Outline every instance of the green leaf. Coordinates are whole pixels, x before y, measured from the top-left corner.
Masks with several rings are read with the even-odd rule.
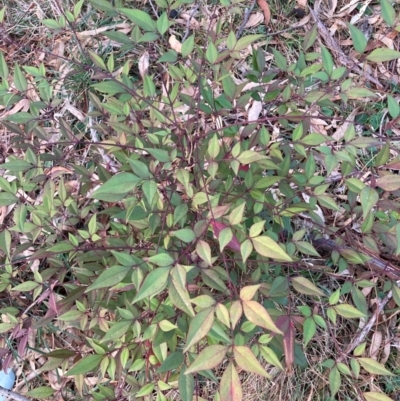
[[[165,289],[170,271],[170,267],[162,267],[155,269],[148,274],[145,279],[138,293],[132,302],[133,304],[145,298],[153,297]]]
[[[81,374],[85,374],[89,372],[94,370],[100,363],[103,358],[104,358],[104,355],[90,355],[86,357],[85,357],[76,363],[65,375],[68,376],[72,376]]]
[[[16,196],[10,193],[6,192],[0,192],[0,206],[6,206],[14,204],[18,202],[19,200]]]
[[[223,374],[221,379],[219,392],[220,394],[220,400],[225,401],[242,401],[243,397],[243,393],[241,384],[239,376],[235,367],[231,360],[228,365]]]
[[[27,81],[20,68],[18,64],[15,64],[14,71],[14,83],[17,90],[21,92],[25,92],[27,90],[28,86],[28,85]]]
[[[251,240],[256,251],[258,253],[262,256],[270,258],[274,260],[287,262],[291,262],[292,260],[288,254],[272,239],[266,236],[260,236],[251,239]]]
[[[171,274],[171,280],[169,288],[169,296],[173,304],[178,308],[192,317],[196,315],[195,314],[191,304],[190,296],[186,287],[186,270],[182,266],[178,265],[172,269]]]
[[[244,165],[267,159],[267,156],[261,154],[261,153],[255,151],[249,150],[247,150],[243,152],[237,157],[237,159],[240,163]]]
[[[262,305],[255,301],[243,301],[242,304],[244,313],[247,319],[252,323],[256,325],[278,334],[283,334],[281,330],[277,327],[266,310]]]
[[[49,252],[58,253],[68,252],[74,250],[75,248],[73,245],[67,242],[62,242],[53,246],[48,249]]]
[[[27,392],[24,395],[37,399],[46,399],[50,397],[54,394],[54,390],[50,388],[45,386],[41,386]]]
[[[336,366],[331,370],[331,371],[329,375],[329,382],[331,394],[331,397],[334,398],[341,386],[341,376],[339,371]]]
[[[121,321],[114,323],[104,336],[100,341],[102,343],[109,341],[116,341],[120,340],[122,336],[126,334],[128,330],[132,327],[132,322],[131,320],[127,320],[125,321]]]
[[[392,401],[394,400],[383,393],[377,392],[365,392],[361,394],[365,397],[366,401]]]
[[[187,243],[194,241],[196,238],[196,236],[193,230],[189,229],[182,229],[175,231],[171,231],[170,234],[171,236],[175,237],[184,242]]]
[[[395,60],[400,58],[400,52],[392,49],[384,48],[379,48],[374,50],[367,56],[367,60],[373,62],[383,62],[388,61]]]
[[[8,66],[6,62],[4,57],[3,52],[0,52],[0,77],[6,80],[7,80],[9,73]]]
[[[50,358],[64,359],[69,358],[76,355],[76,352],[72,351],[68,349],[57,349],[55,350],[45,354],[44,356]]]
[[[312,134],[307,135],[300,140],[301,143],[305,145],[313,146],[317,146],[328,141],[330,139],[329,138],[321,134],[316,133],[312,133]]]
[[[30,291],[38,287],[40,284],[36,282],[30,281],[26,281],[12,288],[11,291]]]
[[[363,213],[363,218],[366,219],[367,215],[371,212],[372,208],[376,206],[378,201],[379,201],[379,195],[377,191],[369,186],[366,186],[361,190],[360,197]]]
[[[105,81],[98,83],[92,85],[92,87],[102,93],[113,95],[121,93],[126,93],[127,91],[125,87],[121,84],[115,81],[114,81],[108,80],[110,81]]]
[[[367,45],[367,40],[363,32],[353,25],[348,23],[347,25],[350,31],[351,37],[352,37],[353,45],[357,52],[362,53],[364,53],[365,50]]]
[[[272,49],[274,56],[275,62],[278,68],[282,71],[287,71],[287,59],[279,51],[274,48],[272,48]]]
[[[234,50],[238,51],[242,50],[246,48],[252,43],[264,37],[264,35],[262,34],[255,34],[253,35],[244,36],[238,40],[234,49]]]
[[[311,339],[312,339],[316,332],[316,324],[313,318],[311,317],[307,317],[309,318],[306,318],[303,325],[304,344],[305,348]]]
[[[92,193],[89,197],[101,200],[108,202],[116,202],[122,199],[134,188],[141,182],[141,178],[138,177],[133,174],[123,172],[112,177],[107,181],[99,188]]]
[[[218,366],[224,359],[229,347],[221,345],[212,345],[203,349],[200,353],[195,360],[185,372],[186,375],[192,373],[197,372],[203,370],[212,369]]]
[[[400,109],[399,102],[390,95],[387,95],[388,105],[388,107],[390,115],[393,119],[396,119],[400,114]]]
[[[151,16],[142,10],[136,9],[120,8],[119,11],[125,15],[133,22],[145,31],[149,31],[149,32],[153,31],[157,31],[157,27],[156,22],[150,17]]]
[[[164,267],[171,266],[174,262],[174,260],[169,254],[165,253],[159,253],[159,254],[152,256],[146,259],[148,261],[159,266]]]
[[[263,357],[266,361],[274,366],[275,366],[282,370],[284,369],[280,361],[274,351],[270,348],[266,346],[262,345],[260,345],[260,351]]]
[[[299,293],[307,295],[316,296],[323,296],[324,294],[319,288],[314,285],[311,281],[304,277],[300,276],[296,277],[292,277],[291,281],[293,286]]]
[[[332,74],[333,70],[333,66],[334,66],[332,57],[330,53],[326,48],[326,47],[322,45],[321,48],[321,53],[323,66],[326,72],[329,76]]]
[[[190,35],[182,44],[182,46],[181,53],[184,58],[191,54],[194,48],[194,41],[195,37],[194,35]]]
[[[206,54],[206,59],[212,64],[213,64],[217,61],[218,57],[218,52],[214,44],[215,43],[209,42],[207,47]]]
[[[46,26],[51,29],[62,29],[61,25],[55,20],[53,19],[43,19],[41,22]]]
[[[158,32],[162,35],[164,35],[164,33],[166,33],[169,28],[169,22],[168,17],[166,12],[163,12],[157,21],[157,24],[156,22]]]
[[[255,373],[264,377],[271,379],[271,377],[260,364],[251,350],[251,349],[245,346],[234,346],[233,351],[235,360],[238,366],[242,369],[248,372]]]
[[[185,375],[187,367],[184,364],[180,372],[178,382],[179,392],[180,398],[181,396],[182,401],[193,401],[194,392],[195,386],[195,381],[193,375],[191,374]]]
[[[349,89],[345,92],[347,96],[351,99],[357,99],[365,97],[373,97],[377,96],[375,93],[365,88],[362,88],[354,87]]]
[[[181,351],[177,351],[172,353],[162,362],[161,366],[157,369],[157,373],[163,373],[165,372],[174,370],[181,366],[184,360],[184,356],[182,352]]]
[[[183,352],[187,352],[189,348],[198,342],[207,335],[211,328],[214,322],[214,307],[210,307],[199,312],[190,322],[186,341],[186,345]]]
[[[380,0],[381,6],[382,16],[385,21],[389,26],[393,26],[394,23],[396,18],[396,12],[393,7],[391,3],[387,0]]]
[[[212,261],[211,250],[210,245],[206,242],[202,240],[199,240],[196,246],[196,251],[199,257],[203,260],[210,266],[212,266]]]
[[[373,374],[389,376],[395,376],[395,375],[386,369],[382,364],[375,360],[371,358],[357,358],[357,360],[364,369],[368,372]]]
[[[34,120],[35,120],[35,117],[31,114],[27,112],[20,112],[13,114],[6,117],[6,120],[9,121],[19,124],[25,124]]]
[[[96,289],[111,287],[121,282],[125,278],[129,271],[133,271],[131,266],[123,266],[117,265],[109,268],[103,271],[97,279],[86,289],[85,293],[92,291]]]
[[[345,318],[357,318],[366,317],[366,315],[357,309],[353,306],[348,304],[339,304],[341,305],[337,305],[333,306],[333,308],[336,312],[336,313]]]
[[[156,90],[153,78],[146,74],[144,77],[143,82],[143,88],[145,96],[149,97],[153,97],[156,93]]]
[[[144,148],[144,150],[151,154],[154,158],[160,162],[164,162],[162,163],[168,162],[170,161],[170,157],[167,151],[163,150],[164,149],[148,148]]]

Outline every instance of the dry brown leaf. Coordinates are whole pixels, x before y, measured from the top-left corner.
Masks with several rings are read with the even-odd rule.
[[[382,332],[378,330],[374,332],[372,336],[371,343],[369,350],[369,355],[371,359],[377,360],[378,353],[382,343],[383,337]]]
[[[172,49],[179,53],[181,53],[182,48],[182,44],[177,40],[175,35],[171,35],[169,39],[169,43]]]
[[[70,170],[64,167],[58,166],[54,166],[56,167],[49,168],[49,169],[45,171],[45,173],[47,176],[51,176],[51,178],[54,178],[59,176],[62,174],[72,174],[74,173]]]
[[[332,136],[336,141],[340,141],[343,138],[344,134],[349,127],[354,123],[355,118],[358,113],[358,108],[357,108],[353,110],[353,111],[346,119],[346,120],[335,132]]]
[[[145,51],[139,59],[138,66],[141,77],[143,79],[146,74],[147,74],[149,66],[149,55],[148,51]]]
[[[267,2],[264,0],[257,0],[257,2],[259,6],[262,10],[264,15],[264,21],[267,26],[270,22],[271,18],[271,14],[270,9]]]
[[[193,17],[191,17],[189,13],[184,13],[180,14],[180,16],[181,18],[174,21],[184,24],[186,24],[189,20],[190,18],[190,28],[195,29],[201,28],[199,27],[201,26],[200,23]]]
[[[244,27],[244,28],[248,28],[253,27],[258,25],[263,21],[264,17],[262,13],[261,12],[257,12],[252,14]]]
[[[94,36],[106,31],[110,30],[114,30],[125,29],[131,30],[132,28],[131,24],[127,23],[122,23],[116,25],[103,27],[92,30],[85,31],[81,32],[77,32],[76,36],[77,35],[78,39],[82,39]]]

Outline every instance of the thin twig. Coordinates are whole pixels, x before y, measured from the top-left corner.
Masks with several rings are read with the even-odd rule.
[[[242,24],[240,26],[236,34],[236,39],[238,39],[240,38],[247,23],[250,17],[252,11],[255,6],[257,0],[253,0],[253,2],[249,9],[245,8],[245,13]]]
[[[31,401],[30,399],[23,396],[17,393],[10,390],[8,390],[0,386],[0,396],[4,396],[3,397],[12,399],[16,401]]]
[[[187,21],[186,26],[185,34],[182,39],[182,42],[184,42],[187,38],[189,35],[190,29],[190,25],[191,19],[192,19],[194,15],[197,11],[199,7],[199,4],[196,4],[192,10]]]
[[[378,317],[382,312],[385,306],[389,301],[392,297],[392,291],[389,292],[385,297],[379,304],[377,309],[368,322],[359,333],[352,341],[345,351],[343,355],[340,356],[337,362],[341,361],[360,344],[362,343],[375,324]]]

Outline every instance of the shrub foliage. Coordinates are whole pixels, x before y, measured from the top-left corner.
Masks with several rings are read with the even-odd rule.
[[[130,27],[99,32],[90,51],[83,47],[66,62],[67,73],[40,62],[33,65],[14,65],[0,52],[0,103],[4,112],[0,123],[9,136],[0,182],[0,203],[4,217],[0,235],[2,314],[0,332],[7,338],[3,352],[6,364],[24,359],[29,349],[42,354],[46,361],[39,372],[58,370],[62,386],[57,389],[43,386],[31,391],[32,397],[47,398],[58,392],[73,399],[166,399],[201,400],[204,382],[216,382],[214,400],[242,400],[242,377],[253,373],[272,380],[283,370],[288,374],[304,369],[319,369],[329,381],[324,399],[333,398],[350,379],[367,400],[385,400],[377,385],[363,383],[362,374],[392,375],[390,368],[369,351],[375,309],[400,306],[396,264],[378,255],[382,248],[396,257],[400,252],[400,224],[398,220],[399,160],[390,144],[400,113],[395,93],[386,94],[372,82],[364,81],[318,41],[318,22],[305,35],[296,62],[289,62],[278,49],[267,47],[265,34],[247,33],[240,37],[221,19],[213,18],[205,30],[192,31],[190,25],[179,27],[169,13],[183,4],[157,0],[158,17],[151,10],[128,8],[102,0],[80,1],[57,17],[41,21],[53,37],[69,31],[80,44],[83,15],[90,11],[101,20]],[[362,32],[355,25],[348,25],[357,60],[368,66],[397,59],[400,53],[386,48],[370,48]],[[378,136],[356,130],[353,110],[377,106],[388,109]],[[316,364],[310,356],[324,334],[330,337],[331,355]],[[395,8],[386,0],[381,1],[385,25],[396,28]],[[84,86],[84,99],[74,91],[71,75]],[[219,12],[233,10],[222,0]],[[172,33],[187,37],[181,44]],[[245,60],[245,74],[238,66]],[[338,338],[347,331],[349,338]],[[38,341],[29,342],[33,333]]]

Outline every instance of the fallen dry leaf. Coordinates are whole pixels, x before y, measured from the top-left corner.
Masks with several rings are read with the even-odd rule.
[[[245,28],[248,28],[256,26],[260,24],[264,18],[263,14],[260,12],[256,12],[251,15],[245,26]]]
[[[264,21],[266,25],[268,25],[271,19],[271,14],[270,9],[266,1],[264,0],[257,0],[257,2],[259,6],[263,11],[264,17]]]
[[[175,35],[171,35],[169,39],[169,43],[172,49],[179,53],[181,53],[182,48],[182,44],[177,40]]]
[[[148,51],[145,51],[141,57],[139,59],[138,66],[141,77],[143,79],[146,74],[147,74],[149,66],[149,55]]]

